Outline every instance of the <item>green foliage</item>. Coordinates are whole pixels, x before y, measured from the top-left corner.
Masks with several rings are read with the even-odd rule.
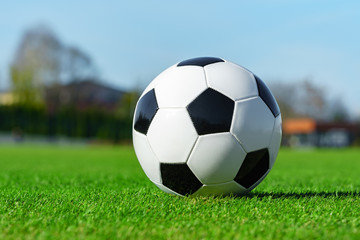
[[[13,87],[14,101],[19,104],[29,106],[40,106],[44,104],[43,99],[42,90],[42,86],[36,84],[35,79],[34,71],[30,68],[26,68],[21,70],[18,68],[13,66],[11,69],[11,78]]]
[[[360,209],[360,180],[358,176],[360,169],[360,149],[299,151],[282,150],[272,172],[250,195],[242,197],[174,197],[159,190],[146,178],[139,165],[131,147],[80,147],[28,146],[0,146],[1,155],[0,190],[0,238],[7,239],[195,239],[360,239],[360,220],[358,216]]]
[[[69,46],[63,43],[58,37],[48,26],[42,25],[36,25],[25,30],[23,35],[13,57],[13,61],[10,67],[10,74],[15,103],[30,106],[44,105],[47,99],[45,97],[45,88],[55,87],[61,82],[68,82],[77,81],[83,79],[97,79],[97,69],[89,55],[78,48],[73,46]]]
[[[119,104],[118,109],[116,113],[118,116],[124,119],[132,119],[135,109],[137,101],[139,98],[140,94],[136,91],[133,91],[125,93],[124,94]]]
[[[108,140],[115,142],[131,139],[131,134],[132,124],[131,119],[123,119],[109,113],[94,109],[79,111],[71,107],[63,108],[53,114],[46,111],[45,107],[41,106],[19,105],[0,105],[0,132],[11,132],[15,131],[20,132],[25,135],[40,135],[52,137],[60,136],[64,136],[76,138],[99,139]]]

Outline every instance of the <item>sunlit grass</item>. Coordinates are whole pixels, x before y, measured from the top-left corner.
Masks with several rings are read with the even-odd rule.
[[[182,198],[169,195],[157,189],[147,178],[142,171],[131,147],[78,147],[26,146],[0,146],[0,239],[112,239],[116,238],[127,239],[306,239],[320,238],[325,239],[360,239],[360,233],[360,173],[360,150],[355,149],[339,150],[314,150],[300,151],[282,150],[272,172],[250,195],[242,197],[188,197]]]

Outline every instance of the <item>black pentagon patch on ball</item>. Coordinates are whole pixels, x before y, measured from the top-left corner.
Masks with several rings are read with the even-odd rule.
[[[275,98],[272,94],[270,90],[261,79],[254,75],[257,85],[259,93],[259,95],[261,98],[269,108],[275,117],[276,117],[280,114],[280,110]]]
[[[162,184],[172,190],[182,195],[189,195],[197,191],[202,185],[202,184],[193,173],[190,169],[186,163],[182,164],[161,163],[160,166],[161,176],[162,180]]]
[[[139,100],[136,111],[135,116],[134,123],[134,129],[139,132],[145,134],[147,134],[147,132],[152,120],[154,117],[158,109],[158,106],[156,98],[154,89],[152,89],[152,90],[148,92]]]
[[[188,111],[193,123],[196,130],[199,135],[209,134],[223,132],[229,132],[230,130],[233,115],[234,107],[234,101],[221,93],[213,89],[209,88],[203,92],[192,102],[187,106]]]
[[[268,171],[269,167],[269,153],[268,149],[262,149],[257,151],[249,153],[248,153],[239,170],[234,180],[235,181],[241,185],[247,188],[251,187],[254,184]]]
[[[223,62],[225,61],[219,58],[211,57],[200,57],[198,58],[194,58],[186,60],[185,60],[181,62],[177,65],[178,67],[183,66],[199,66],[203,67],[207,65],[219,62]]]

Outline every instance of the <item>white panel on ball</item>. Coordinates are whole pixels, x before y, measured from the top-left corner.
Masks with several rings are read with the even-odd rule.
[[[134,130],[133,131],[133,142],[135,151],[140,164],[143,169],[145,173],[151,181],[158,183],[162,182],[161,181],[160,166],[160,164],[150,146],[146,136]]]
[[[224,196],[234,194],[232,195],[243,194],[249,191],[238,184],[234,181],[231,181],[226,183],[220,184],[204,185],[197,191],[192,195],[197,196],[197,195],[202,196],[220,196],[220,195]]]
[[[215,64],[211,64],[204,67],[205,71],[206,79],[210,87],[222,93],[235,101],[236,100],[257,96],[258,95],[258,91],[256,82],[252,73],[241,67],[232,63],[228,62],[220,62]]]
[[[198,136],[196,131],[192,123],[189,115],[186,109],[178,108],[170,109],[159,109],[154,118],[150,126],[147,134],[150,145],[160,162],[169,163],[185,163],[195,143]]]
[[[183,196],[173,191],[161,184],[159,184],[155,182],[154,183],[158,188],[167,193],[179,196]]]
[[[237,101],[235,105],[233,120],[231,128],[231,133],[239,140],[241,144],[247,153],[254,151],[265,148],[269,146],[272,135],[275,119],[272,113],[268,107],[263,101],[260,97],[253,98]]]
[[[275,119],[275,123],[272,137],[271,142],[269,147],[270,161],[270,169],[272,168],[277,157],[279,149],[281,143],[282,135],[282,123],[281,114]]]
[[[212,134],[201,136],[198,139],[187,163],[192,171],[203,184],[216,184],[228,182],[234,179],[246,155],[246,153],[236,139],[229,133],[219,133],[215,134]]]
[[[207,87],[204,71],[202,67],[194,66],[183,66],[181,67],[173,67],[159,76],[156,80],[158,82],[155,87],[155,91],[159,107],[161,108],[174,107],[185,107],[200,94],[204,91]]]
[[[141,95],[140,98],[144,95],[151,90],[155,88],[156,85],[164,79],[165,79],[167,75],[171,72],[173,68],[176,68],[176,65],[173,65],[159,74],[155,79],[153,79],[145,89]]]

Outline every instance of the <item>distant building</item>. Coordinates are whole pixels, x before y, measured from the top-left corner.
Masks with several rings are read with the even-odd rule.
[[[54,110],[61,106],[71,106],[81,110],[95,108],[107,111],[114,111],[117,107],[122,98],[126,92],[124,91],[107,86],[97,81],[91,80],[86,80],[82,81],[75,81],[64,85],[60,84],[54,85],[50,87],[46,87],[43,92],[45,105],[49,108]],[[10,90],[6,92],[0,92],[0,105],[10,105],[16,103],[14,95]]]
[[[356,139],[356,135],[359,130],[359,125],[351,123],[323,122],[316,122],[315,120],[308,118],[297,118],[295,119],[288,119],[284,121],[283,126],[283,144],[288,146],[299,147],[344,147],[352,145]]]
[[[316,130],[316,123],[313,119],[307,118],[298,118],[294,119],[288,119],[284,121],[283,126],[283,141],[284,145],[291,146],[303,147],[307,147],[316,145],[316,138],[315,134]]]
[[[56,108],[60,106],[72,106],[76,108],[81,110],[94,108],[101,109],[107,111],[114,111],[118,105],[122,98],[126,92],[121,90],[115,89],[111,87],[105,85],[99,82],[91,80],[86,80],[84,81],[77,81],[64,85],[58,85],[50,87],[45,90],[45,101],[47,106],[51,108]]]
[[[316,130],[317,134],[317,146],[324,147],[344,147],[349,146],[353,144],[356,138],[356,134],[357,134],[359,130],[359,126],[353,123],[339,122],[318,122]]]

